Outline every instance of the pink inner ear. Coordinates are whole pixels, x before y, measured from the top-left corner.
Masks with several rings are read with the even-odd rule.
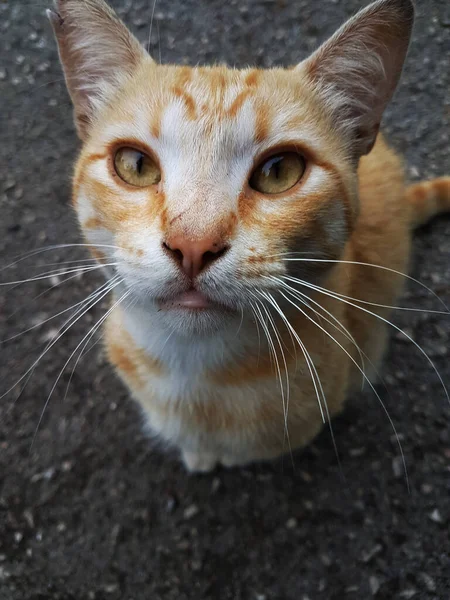
[[[56,0],[56,11],[47,11],[58,45],[59,54],[65,76],[67,88],[75,108],[75,119],[78,132],[82,140],[86,137],[97,106],[108,99],[120,83],[133,73],[142,60],[152,61],[138,41],[129,31],[109,6],[102,0],[91,2],[81,2],[77,0]]]
[[[372,148],[384,110],[394,92],[401,74],[409,43],[413,22],[413,6],[410,0],[379,0],[360,12],[343,26],[308,59],[299,65],[299,69],[304,69],[325,103],[332,113],[336,124],[348,131],[358,155],[365,154]]]

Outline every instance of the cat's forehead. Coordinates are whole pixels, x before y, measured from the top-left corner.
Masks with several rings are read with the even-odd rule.
[[[228,151],[243,152],[251,146],[260,149],[283,141],[301,128],[303,137],[314,137],[311,127],[311,115],[314,111],[313,103],[299,76],[293,76],[292,71],[281,69],[266,70],[254,69],[237,70],[221,66],[217,67],[156,66],[148,64],[141,69],[118,98],[118,106],[109,112],[109,125],[100,132],[106,143],[116,138],[134,138],[153,147],[172,145],[205,152],[205,142],[212,151]]]

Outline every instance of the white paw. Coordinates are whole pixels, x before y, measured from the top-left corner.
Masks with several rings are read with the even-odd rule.
[[[204,473],[211,472],[216,466],[218,461],[217,457],[213,454],[187,451],[183,451],[182,455],[183,461],[188,471],[192,473]]]
[[[223,467],[227,468],[231,468],[243,466],[243,465],[248,464],[248,460],[239,459],[232,455],[223,455],[220,461]]]

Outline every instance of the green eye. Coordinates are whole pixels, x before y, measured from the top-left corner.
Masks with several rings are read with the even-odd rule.
[[[249,183],[252,188],[264,194],[275,194],[287,191],[300,181],[305,171],[306,165],[304,159],[299,155],[293,152],[288,152],[272,156],[256,167],[250,178]]]
[[[153,160],[149,156],[138,150],[128,147],[122,147],[116,153],[114,159],[114,164],[116,172],[122,180],[131,185],[138,187],[148,187],[157,184],[161,179],[161,173],[159,168]]]

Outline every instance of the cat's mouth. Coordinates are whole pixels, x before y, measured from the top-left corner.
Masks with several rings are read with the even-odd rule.
[[[210,299],[202,292],[194,288],[181,293],[169,299],[160,300],[159,303],[160,308],[164,310],[179,309],[200,311],[211,310],[220,310],[224,311],[226,310],[231,310],[223,304],[217,302]]]

